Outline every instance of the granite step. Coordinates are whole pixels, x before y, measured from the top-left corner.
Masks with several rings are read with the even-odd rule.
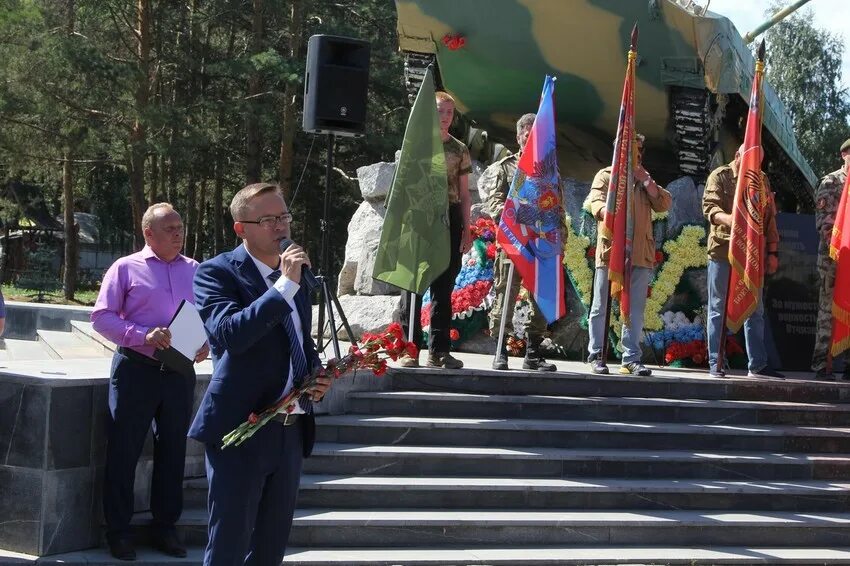
[[[822,454],[715,451],[660,450],[583,448],[512,447],[495,444],[488,446],[437,446],[320,443],[315,444],[312,456],[304,461],[304,473],[323,474],[336,474],[414,476],[438,475],[561,478],[573,477],[602,478],[618,477],[636,479],[683,478],[767,481],[845,480],[850,478],[850,454]]]
[[[722,424],[783,424],[825,426],[850,426],[850,404],[725,400],[679,399],[639,397],[588,397],[545,395],[496,395],[427,391],[383,391],[379,392],[348,392],[347,407],[352,413],[410,416],[523,419],[617,420],[622,421]]]
[[[368,509],[378,501],[383,508],[404,509],[442,508],[447,509],[475,508],[480,509],[579,509],[686,510],[690,509],[721,510],[759,509],[763,511],[822,512],[841,512],[850,508],[850,483],[817,481],[788,482],[729,481],[696,479],[642,480],[609,478],[595,479],[566,478],[561,479],[477,477],[418,477],[318,475],[302,475],[298,501],[302,508]],[[184,500],[187,506],[203,507],[206,503],[208,484],[205,477],[185,481]]]
[[[326,509],[297,509],[288,543],[294,547],[358,547],[475,546],[498,545],[504,548],[537,545],[580,545],[606,547],[617,545],[781,546],[791,544],[796,547],[840,547],[850,541],[850,514],[813,512],[801,513],[754,511],[732,511],[546,510],[404,510],[382,509],[352,510]],[[206,543],[208,518],[205,509],[186,509],[178,524],[178,530],[187,544],[200,546]],[[134,515],[133,524],[141,537],[151,519],[148,513]]]
[[[95,331],[91,322],[79,321],[72,320],[70,321],[72,333],[89,339],[99,344],[104,348],[112,352],[114,352],[117,346],[109,340],[96,331]]]
[[[391,368],[387,375],[392,391],[432,391],[462,393],[510,395],[551,395],[589,397],[645,397],[675,399],[782,401],[789,402],[850,402],[850,382],[824,382],[801,379],[758,379],[732,375],[726,379],[710,378],[705,371],[655,369],[653,375],[648,377],[633,377],[614,374],[605,376],[588,373],[561,371],[551,373],[520,371],[503,372],[479,369],[466,369],[451,371],[429,368],[405,369]]]
[[[85,359],[111,356],[111,352],[109,352],[105,349],[99,343],[79,334],[70,332],[45,330],[37,330],[37,341],[45,345],[46,348],[52,357],[58,359]]]
[[[430,547],[379,549],[343,548],[289,548],[282,564],[288,566],[438,566],[457,565],[480,566],[574,566],[627,564],[679,566],[748,565],[754,564],[825,565],[850,564],[850,547],[818,548],[742,546],[738,547],[719,546],[715,547],[691,546],[685,547],[616,545],[604,548],[584,546],[483,547],[469,546],[452,548],[441,545]],[[114,565],[116,561],[104,547],[89,550],[60,554],[41,558],[0,551],[0,566],[83,566]],[[139,547],[136,563],[146,566],[200,566],[203,562],[203,547],[191,546],[185,559],[170,558],[145,547]]]
[[[850,453],[850,428],[776,425],[733,425],[551,420],[527,419],[489,419],[433,417],[412,417],[351,414],[347,415],[323,416],[318,419],[317,440],[322,442],[415,445],[483,446],[494,445],[587,448],[628,448],[692,450],[740,450],[782,452]]]
[[[4,351],[5,352],[4,361],[30,361],[58,359],[58,355],[43,342],[35,340],[31,340],[11,339],[7,338],[2,340],[5,346]]]

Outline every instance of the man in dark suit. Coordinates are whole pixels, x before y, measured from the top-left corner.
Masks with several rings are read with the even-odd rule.
[[[310,455],[316,430],[310,402],[320,400],[331,382],[324,376],[308,395],[302,396],[293,414],[280,415],[239,446],[222,449],[222,437],[245,420],[249,414],[272,406],[321,364],[310,331],[311,308],[307,290],[301,283],[302,268],[311,264],[304,250],[293,243],[281,254],[280,241],[289,237],[291,218],[278,185],[259,183],[242,188],[233,198],[230,207],[236,233],[244,244],[201,264],[193,281],[196,303],[209,336],[215,371],[188,435],[206,444],[206,463],[209,486],[209,540],[204,557],[204,566],[280,566],[291,527],[303,458]]]

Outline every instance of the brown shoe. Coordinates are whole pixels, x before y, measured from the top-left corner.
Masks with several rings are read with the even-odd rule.
[[[429,353],[427,365],[429,367],[438,367],[448,369],[459,369],[463,368],[463,362],[452,356],[448,353]]]
[[[400,367],[409,368],[416,368],[420,367],[418,357],[413,357],[405,353],[399,357],[397,362]]]

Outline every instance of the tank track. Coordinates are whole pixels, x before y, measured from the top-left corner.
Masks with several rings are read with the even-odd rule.
[[[442,87],[442,81],[436,63],[436,55],[432,53],[424,53],[409,51],[405,51],[404,79],[410,105],[414,101],[424,78],[427,69],[429,65],[434,65],[433,73],[434,71],[435,85],[439,91]]]
[[[722,113],[714,97],[708,90],[673,86],[670,90],[670,105],[676,153],[680,173],[700,179],[706,178],[709,172],[712,157],[716,144],[717,125],[721,118]]]

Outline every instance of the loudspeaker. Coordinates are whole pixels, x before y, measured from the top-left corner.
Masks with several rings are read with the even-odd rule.
[[[370,43],[359,39],[327,35],[312,35],[308,42],[302,128],[307,132],[359,137],[365,135],[365,128],[370,57]]]

